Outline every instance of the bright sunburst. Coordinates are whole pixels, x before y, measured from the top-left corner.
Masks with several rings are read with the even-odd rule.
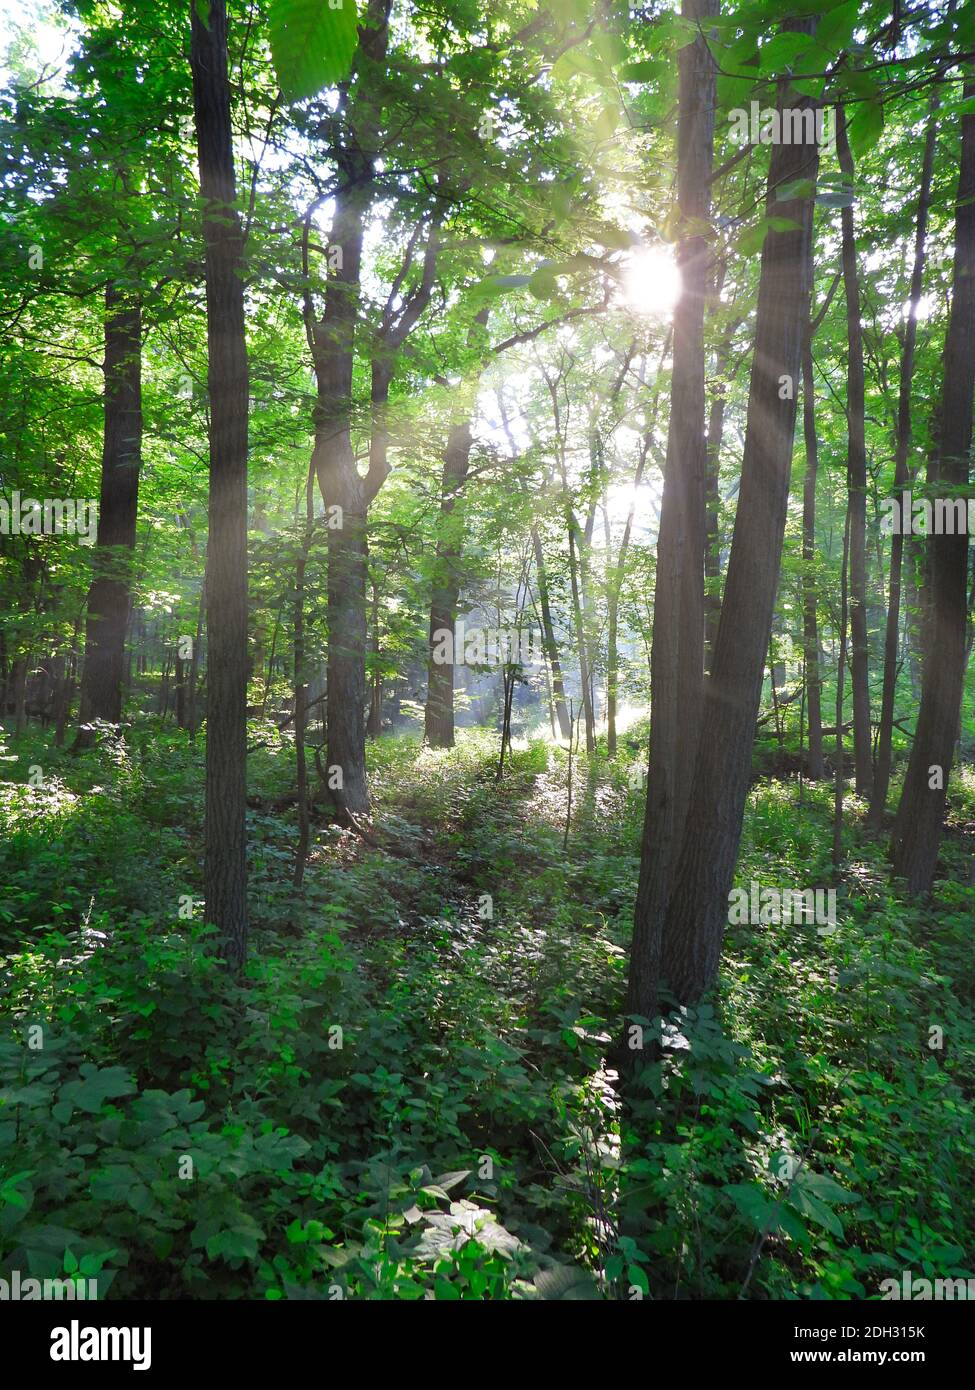
[[[669,252],[662,248],[657,247],[635,252],[630,259],[623,276],[623,287],[625,303],[632,311],[641,314],[667,317],[672,311],[681,293],[681,275]]]

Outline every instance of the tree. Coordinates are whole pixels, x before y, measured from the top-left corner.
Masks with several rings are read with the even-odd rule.
[[[210,496],[206,583],[208,656],[204,889],[206,920],[219,929],[222,951],[232,969],[242,969],[247,953],[246,772],[247,614],[247,475],[249,391],[244,309],[243,234],[237,208],[230,111],[225,0],[211,0],[203,11],[198,0],[191,0],[191,70],[203,216],[207,310]]]
[[[683,289],[674,315],[671,408],[658,545],[651,668],[651,742],[640,878],[635,912],[626,1012],[648,1018],[656,1014],[664,912],[689,805],[686,769],[694,764],[703,687],[704,655],[704,574],[706,539],[705,472],[706,467],[704,321],[711,253],[703,225],[708,219],[713,148],[715,66],[706,40],[707,22],[718,13],[717,0],[685,0],[682,17],[701,30],[693,43],[681,48],[678,141],[678,204],[683,230],[677,251]]]
[[[892,836],[893,866],[913,897],[930,892],[939,854],[948,783],[956,742],[966,659],[968,536],[963,532],[929,537],[931,603],[927,610],[921,700],[911,755]],[[955,243],[951,306],[944,350],[941,429],[933,482],[942,497],[958,498],[969,483],[975,365],[972,343],[975,339],[975,115],[964,114],[961,119],[961,152],[955,209]],[[975,98],[975,81],[968,79],[965,86],[966,99]]]
[[[124,648],[130,608],[132,554],[135,548],[142,431],[141,373],[142,342],[141,308],[137,297],[110,282],[105,291],[105,420],[97,544],[94,556],[95,573],[88,593],[84,668],[81,689],[80,725],[75,747],[88,746],[95,736],[90,722],[98,719],[117,726],[121,719]]]
[[[847,342],[847,390],[849,523],[851,663],[856,793],[869,796],[872,780],[872,752],[867,621],[866,504],[865,382],[860,293],[852,200],[846,200],[841,210],[843,276],[846,299]],[[851,193],[854,185],[854,167],[848,139],[845,109],[841,105],[837,112],[837,147],[840,166]]]
[[[662,933],[661,976],[678,1002],[694,1002],[710,987],[716,977],[751,768],[751,751],[760,700],[782,552],[796,417],[795,385],[799,375],[809,299],[808,268],[818,145],[798,143],[772,145],[766,197],[766,215],[780,217],[786,225],[769,223],[763,241],[740,490],[714,657],[700,716],[700,734],[682,842],[675,863]],[[780,81],[778,110],[803,110],[809,103]],[[813,21],[794,21],[794,32],[811,32]]]

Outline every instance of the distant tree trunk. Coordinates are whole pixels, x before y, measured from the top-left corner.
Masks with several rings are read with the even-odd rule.
[[[617,711],[619,660],[618,642],[619,604],[627,558],[636,512],[637,498],[650,452],[660,399],[660,371],[672,345],[672,329],[666,335],[657,374],[657,381],[646,415],[646,423],[633,484],[633,494],[616,559],[607,576],[607,748],[609,756],[615,756],[617,749]],[[607,539],[607,556],[609,552],[609,543]]]
[[[26,732],[27,724],[27,682],[30,660],[30,656],[23,656],[15,659],[12,672],[12,680],[14,704],[14,731],[17,736],[21,736]]]
[[[914,897],[930,892],[939,853],[948,782],[954,754],[965,671],[967,604],[968,535],[958,534],[929,537],[931,602],[928,610],[921,701],[911,755],[893,835],[894,871],[906,880],[908,892]],[[975,385],[975,211],[975,114],[961,117],[961,152],[957,200],[951,309],[945,341],[940,444],[936,481],[943,495],[955,495],[968,484]],[[975,98],[975,80],[967,78],[964,97]]]
[[[848,483],[850,494],[850,577],[851,676],[853,703],[855,775],[857,795],[869,795],[872,782],[872,749],[867,620],[866,510],[865,382],[860,297],[852,203],[841,208],[842,260],[846,301],[848,354],[847,371]],[[845,110],[841,105],[837,111],[837,148],[840,166],[848,187],[853,188],[854,167],[847,137]]]
[[[835,740],[834,803],[832,833],[832,862],[835,870],[839,869],[842,857],[842,829],[845,777],[843,731],[844,681],[848,631],[850,538],[852,514],[852,495],[848,499],[842,555],[839,643],[835,705]]]
[[[372,647],[374,659],[377,665],[373,673],[369,715],[366,730],[367,737],[372,738],[379,737],[382,731],[383,678],[378,664],[381,655],[380,640],[380,594],[378,585],[374,581],[373,586],[372,619],[373,627],[373,642]]]
[[[560,736],[565,741],[570,740],[572,728],[566,704],[562,669],[552,616],[544,552],[541,537],[537,525],[533,525],[531,534],[538,582],[539,604],[541,615],[543,645],[551,673],[552,698]]]
[[[593,706],[588,637],[584,613],[580,577],[580,560],[577,539],[580,529],[563,475],[566,523],[568,539],[570,580],[575,635],[579,662],[581,691],[585,725],[587,754],[591,755],[595,749],[595,726]]]
[[[912,436],[911,395],[913,380],[917,325],[917,309],[921,297],[926,254],[926,234],[936,142],[936,116],[939,100],[936,94],[931,101],[919,193],[913,265],[901,356],[895,455],[894,496],[899,497],[909,484],[910,472],[908,461]],[[896,530],[891,539],[889,594],[885,636],[883,688],[874,780],[869,819],[872,828],[881,827],[885,815],[891,768],[894,709],[897,679],[904,535]]]
[[[294,716],[299,834],[293,878],[294,887],[302,887],[310,840],[310,809],[306,749],[308,693],[304,603],[306,572],[314,534],[314,470],[309,467],[305,491],[305,515],[303,533],[297,556],[293,608],[295,716]]]
[[[95,733],[85,726],[95,719],[118,725],[121,718],[123,665],[131,592],[131,559],[135,544],[142,427],[141,388],[141,313],[139,304],[114,284],[107,285],[105,298],[104,433],[97,539],[93,557],[94,576],[88,593],[85,656],[81,692],[80,723],[75,748],[91,745]]]
[[[683,289],[674,313],[670,419],[658,539],[651,664],[651,738],[646,807],[625,1013],[650,1018],[657,1013],[663,920],[674,864],[688,809],[688,770],[693,767],[704,682],[704,574],[706,543],[705,477],[706,470],[704,321],[711,246],[702,226],[709,221],[715,98],[715,66],[705,39],[709,20],[718,14],[718,0],[684,0],[681,13],[688,24],[702,28],[695,40],[679,51],[678,208],[692,228],[679,239],[677,255]]]
[[[821,708],[820,644],[817,611],[818,587],[815,571],[816,559],[816,495],[818,468],[818,443],[816,429],[811,324],[803,339],[802,370],[803,426],[806,457],[803,496],[803,623],[808,736],[807,774],[811,780],[821,780],[825,776]]]
[[[174,676],[175,712],[177,727],[184,730],[187,726],[187,699],[186,680],[188,664],[177,652],[175,657]]]
[[[191,0],[191,63],[205,249],[210,425],[209,457],[210,471],[208,543],[206,576],[208,651],[204,885],[206,921],[219,928],[223,955],[233,969],[243,968],[247,947],[246,852],[246,692],[248,668],[247,635],[247,466],[249,385],[245,333],[242,230],[235,205],[236,195],[230,114],[225,0],[210,0],[205,8]]]
[[[201,582],[201,587],[198,605],[196,626],[190,663],[187,708],[187,726],[191,739],[195,737],[198,728],[197,705],[200,659],[205,619],[206,603],[205,582]]]
[[[461,515],[455,508],[468,474],[472,441],[471,422],[469,418],[454,424],[450,431],[443,462],[440,513],[429,621],[428,691],[425,709],[425,738],[433,748],[448,748],[454,746],[454,675],[453,644],[461,577],[460,566],[463,541]],[[449,645],[437,635],[450,633]],[[436,654],[449,656],[450,660],[435,660]]]
[[[714,658],[699,718],[700,734],[682,846],[676,862],[663,932],[662,976],[680,1003],[694,1003],[713,983],[717,973],[751,770],[752,751],[779,574],[787,509],[796,416],[795,388],[800,372],[802,343],[808,316],[813,196],[777,198],[784,188],[816,181],[818,146],[797,144],[771,146],[766,213],[796,224],[791,229],[769,230],[762,248],[753,356],[739,496]],[[779,83],[779,107],[802,108],[809,102]],[[811,33],[815,20],[786,21],[785,31]],[[677,768],[686,781],[686,765]]]
[[[76,678],[81,630],[81,620],[80,616],[75,619],[71,641],[64,664],[63,678],[59,686],[56,701],[55,728],[55,745],[61,748],[64,744],[66,733],[76,686]]]

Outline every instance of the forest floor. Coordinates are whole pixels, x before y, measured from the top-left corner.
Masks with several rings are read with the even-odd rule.
[[[960,1235],[974,1227],[972,1057],[975,1053],[974,895],[962,836],[946,839],[943,878],[929,907],[906,906],[892,888],[882,841],[867,836],[859,803],[851,799],[836,931],[771,923],[729,926],[718,998],[672,1022],[662,1060],[646,1068],[644,1097],[620,1111],[605,1059],[622,1030],[626,955],[639,862],[643,730],[633,730],[617,757],[576,761],[572,820],[566,843],[567,754],[541,740],[516,750],[499,788],[495,736],[464,730],[456,750],[436,753],[405,737],[370,744],[374,843],[320,822],[302,890],[292,887],[294,811],[276,809],[293,783],[293,749],[276,736],[250,757],[252,954],[242,982],[227,980],[200,927],[202,746],[146,720],[117,742],[74,757],[39,731],[9,742],[0,785],[0,983],[12,1025],[0,1045],[0,1262],[49,1278],[77,1266],[118,1297],[430,1297],[874,1298],[890,1276],[972,1277]],[[750,797],[736,881],[786,888],[829,884],[831,788],[788,781],[758,781]],[[975,777],[964,771],[951,811],[959,828],[975,820]]]

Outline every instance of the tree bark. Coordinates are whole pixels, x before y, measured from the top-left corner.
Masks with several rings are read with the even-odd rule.
[[[953,759],[965,672],[966,646],[968,535],[964,533],[929,537],[931,603],[926,615],[921,701],[910,760],[893,833],[894,867],[913,897],[930,892],[940,848],[947,786]],[[956,224],[951,306],[945,342],[940,443],[936,480],[943,497],[968,485],[975,381],[975,229],[975,114],[961,117],[961,154],[956,206]],[[975,79],[966,79],[965,98],[975,98]]]
[[[772,145],[766,205],[767,214],[796,222],[796,228],[768,231],[762,251],[753,357],[739,497],[713,664],[698,722],[701,730],[682,845],[676,864],[663,933],[662,975],[680,1004],[692,1003],[715,982],[751,771],[751,757],[778,581],[788,501],[796,415],[795,386],[800,372],[802,343],[808,316],[813,195],[776,200],[777,191],[797,182],[815,182],[818,165],[817,145]],[[808,105],[781,81],[778,109]],[[788,21],[786,30],[812,33],[815,20]]]
[[[679,52],[678,203],[682,219],[691,224],[680,237],[677,255],[683,289],[674,313],[671,409],[658,540],[651,662],[651,736],[646,808],[625,1013],[650,1019],[657,1013],[663,921],[674,862],[688,810],[688,769],[693,766],[704,684],[704,573],[706,542],[705,473],[706,465],[704,319],[711,251],[702,227],[710,215],[710,182],[713,160],[715,65],[702,33]],[[683,0],[682,14],[686,21],[704,28],[718,12],[718,0]]]
[[[425,738],[432,748],[448,748],[454,745],[454,653],[452,649],[460,587],[460,566],[463,542],[461,517],[456,508],[459,494],[463,488],[468,474],[472,441],[471,422],[468,417],[451,428],[443,460],[440,516],[430,608],[429,630],[428,689],[425,711]],[[449,661],[434,661],[434,651],[443,651],[443,642],[438,640],[438,633],[450,633]]]
[[[847,368],[848,484],[850,494],[849,591],[851,654],[850,665],[853,702],[855,778],[857,795],[869,796],[872,783],[872,749],[866,583],[866,503],[865,380],[860,298],[853,210],[852,205],[841,208],[842,262],[846,302],[848,357]],[[840,166],[849,189],[853,189],[854,167],[847,137],[845,110],[841,105],[837,111],[837,149]]]
[[[97,540],[93,558],[94,575],[88,594],[84,668],[81,688],[80,727],[74,747],[90,746],[94,736],[90,722],[98,719],[117,726],[121,719],[124,652],[131,597],[131,561],[135,545],[142,428],[141,385],[141,307],[114,284],[107,285],[105,298],[104,433]]]
[[[219,928],[222,954],[233,969],[243,968],[247,948],[246,856],[247,528],[248,370],[245,334],[242,231],[237,209],[230,113],[225,0],[209,0],[204,24],[200,6],[191,0],[191,63],[205,249],[210,426],[209,453],[210,478],[206,580],[208,652],[204,885],[206,921]]]
[[[898,498],[909,485],[910,470],[908,464],[912,435],[911,401],[917,328],[917,309],[921,296],[926,255],[926,235],[936,141],[936,116],[939,100],[936,94],[931,101],[919,193],[913,265],[909,293],[909,304],[901,355],[895,455],[894,494]],[[871,827],[879,829],[884,819],[891,771],[892,740],[898,657],[904,536],[896,530],[891,539],[888,610],[886,621],[882,699],[874,779],[869,818]]]
[[[551,674],[552,698],[560,736],[566,742],[570,741],[572,728],[566,703],[562,668],[551,610],[550,598],[543,546],[538,526],[532,525],[532,541],[538,582],[539,604],[541,614],[543,643]]]
[[[816,562],[816,494],[818,470],[818,443],[816,431],[813,360],[812,353],[812,329],[810,325],[804,336],[802,358],[803,429],[806,455],[803,494],[803,620],[808,740],[807,773],[811,780],[822,780],[825,775],[821,707],[822,678],[820,668],[820,647],[817,612],[818,586],[815,570]]]

